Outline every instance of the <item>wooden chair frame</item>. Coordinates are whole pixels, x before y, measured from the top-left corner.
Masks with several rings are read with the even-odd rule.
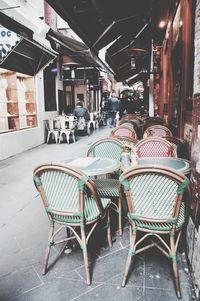
[[[107,237],[110,248],[112,246],[110,226],[110,216],[109,214],[110,200],[100,199],[96,189],[95,183],[83,173],[76,169],[69,166],[58,164],[44,164],[35,168],[33,175],[34,184],[39,192],[48,216],[50,225],[49,238],[44,259],[43,274],[46,274],[48,267],[48,263],[51,247],[62,242],[63,246],[61,253],[69,240],[76,239],[82,248],[86,275],[86,281],[88,285],[91,283],[89,268],[87,245],[90,237],[96,227],[105,216],[107,219]],[[57,234],[63,229],[69,229],[74,236],[68,236],[63,239],[57,240]],[[54,229],[56,224],[59,229]],[[73,198],[69,197],[74,193]],[[72,187],[76,187],[74,192]],[[72,207],[77,209],[68,209]],[[86,233],[86,227],[88,230]]]

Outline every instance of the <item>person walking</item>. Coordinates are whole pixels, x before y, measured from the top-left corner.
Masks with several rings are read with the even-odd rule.
[[[108,102],[108,107],[109,119],[109,123],[110,127],[116,127],[116,117],[117,113],[119,110],[119,100],[116,96],[116,94],[114,90],[111,95],[111,97],[109,97]]]

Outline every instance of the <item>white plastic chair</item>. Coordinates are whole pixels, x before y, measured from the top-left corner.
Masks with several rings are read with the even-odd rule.
[[[61,116],[59,117],[60,125],[60,129],[59,144],[61,141],[62,138],[63,140],[63,133],[66,137],[67,143],[69,143],[70,138],[70,134],[71,136],[72,134],[73,142],[77,141],[75,139],[74,130],[69,128],[66,128],[66,118],[65,116]]]
[[[94,130],[98,128],[99,126],[98,122],[95,118],[94,113],[90,113],[90,120],[88,122],[88,130],[89,130],[92,123],[93,127]]]
[[[55,123],[55,119],[52,119],[52,118],[48,120],[47,123],[47,128],[48,132],[47,139],[47,144],[49,141],[50,137],[54,138],[54,139],[57,144],[59,137],[59,130],[60,129],[56,128]]]

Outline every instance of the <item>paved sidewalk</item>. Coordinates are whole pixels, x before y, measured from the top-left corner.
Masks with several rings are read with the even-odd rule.
[[[159,253],[150,251],[137,256],[127,284],[125,288],[121,288],[121,281],[128,249],[129,238],[128,227],[125,227],[123,235],[120,239],[117,231],[113,238],[113,246],[110,250],[104,240],[99,237],[98,245],[96,245],[96,257],[94,262],[91,287],[86,285],[82,254],[80,249],[76,247],[68,254],[63,254],[45,276],[42,276],[42,261],[47,239],[49,226],[47,217],[37,192],[32,181],[32,171],[38,164],[46,162],[59,162],[66,159],[85,155],[89,144],[98,138],[108,136],[110,130],[107,126],[97,130],[89,136],[78,137],[77,143],[63,144],[45,144],[8,159],[0,162],[0,210],[1,214],[0,223],[0,301],[14,300],[19,301],[66,301],[79,300],[130,301],[177,301],[169,261]],[[180,272],[182,295],[182,301],[188,301],[192,300],[189,281],[184,256],[180,254]]]

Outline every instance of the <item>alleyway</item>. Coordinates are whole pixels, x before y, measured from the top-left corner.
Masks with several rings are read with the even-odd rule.
[[[125,288],[121,288],[121,281],[128,249],[127,249],[129,238],[128,227],[126,226],[121,239],[116,231],[113,236],[113,246],[111,250],[103,241],[99,243],[99,247],[93,268],[92,283],[91,287],[85,284],[85,276],[82,255],[82,251],[77,247],[68,254],[63,254],[46,275],[42,277],[42,261],[48,233],[48,221],[47,217],[32,181],[32,171],[38,164],[46,162],[58,162],[67,158],[85,155],[89,144],[99,137],[107,136],[110,130],[107,126],[99,129],[89,137],[85,136],[79,137],[77,143],[65,144],[45,144],[0,162],[0,209],[1,213],[0,230],[0,301],[48,301],[96,300],[153,301],[172,301],[177,300],[171,274],[171,266],[166,258],[156,253],[149,252],[144,255],[138,255],[132,272]],[[182,301],[188,301],[192,300],[190,288],[184,256],[180,254],[180,272],[182,295]]]

